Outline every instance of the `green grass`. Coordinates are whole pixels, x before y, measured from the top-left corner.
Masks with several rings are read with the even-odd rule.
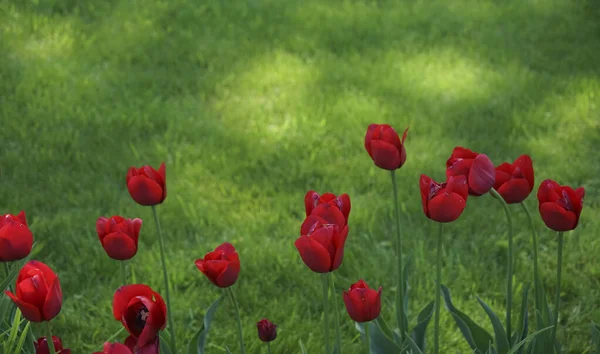
[[[249,354],[266,350],[256,337],[255,322],[266,316],[279,325],[279,335],[273,348],[276,353],[299,353],[298,339],[305,341],[309,354],[322,349],[322,313],[320,278],[306,269],[293,245],[303,218],[303,197],[308,189],[350,194],[353,206],[344,265],[336,272],[337,304],[342,307],[341,291],[362,277],[372,286],[383,285],[384,317],[391,321],[395,293],[393,208],[389,173],[375,168],[364,149],[363,140],[368,123],[390,123],[400,130],[409,125],[406,165],[398,172],[406,255],[411,254],[416,269],[411,278],[411,316],[434,297],[435,225],[423,216],[417,181],[421,172],[441,179],[451,148],[460,144],[488,154],[496,164],[527,152],[534,160],[537,187],[547,177],[572,186],[585,185],[587,193],[580,226],[566,237],[560,335],[567,354],[589,352],[589,323],[600,320],[600,201],[600,36],[600,13],[594,1],[401,1],[244,0],[231,2],[178,0],[16,1],[0,2],[0,212],[26,211],[36,240],[44,247],[38,258],[59,272],[64,294],[63,312],[52,322],[54,331],[76,353],[90,352],[121,327],[111,314],[112,295],[120,284],[118,263],[105,256],[95,233],[95,218],[117,214],[144,219],[138,255],[131,262],[138,280],[163,292],[157,236],[150,209],[135,205],[126,191],[125,176],[128,166],[166,162],[169,196],[158,210],[166,236],[168,265],[174,286],[174,315],[180,340],[187,340],[200,325],[206,307],[221,294],[195,267],[193,261],[227,240],[239,249],[243,269],[236,287]],[[489,322],[474,296],[479,295],[499,313],[503,312],[507,237],[504,212],[491,197],[472,198],[462,218],[446,228],[443,279],[454,295],[455,305],[490,330]],[[515,205],[516,244],[515,309],[519,307],[521,287],[532,278],[530,237],[525,217]],[[209,336],[209,353],[224,353],[224,345],[237,350],[233,307],[226,302],[218,311]],[[554,290],[556,235],[546,229],[535,213],[540,236],[540,267],[550,295]],[[442,352],[467,353],[467,348],[448,312],[442,310]],[[344,352],[358,353],[361,347],[349,317],[342,313]],[[533,194],[527,203],[534,212],[537,204]]]

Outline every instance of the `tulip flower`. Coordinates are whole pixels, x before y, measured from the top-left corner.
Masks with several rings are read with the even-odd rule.
[[[496,171],[492,162],[486,155],[477,153],[469,149],[461,147],[455,147],[450,157],[446,163],[447,168],[446,173],[446,177],[464,175],[467,179],[470,195],[479,196],[488,192],[494,185],[495,181]]]
[[[33,242],[33,236],[27,225],[26,217],[24,211],[21,211],[18,215],[6,214],[0,218],[0,262],[9,262],[22,259],[28,256],[32,248]]]
[[[547,179],[540,184],[537,194],[539,205],[539,212],[546,226],[555,231],[567,231],[575,229],[578,224],[583,205],[583,200],[585,193],[583,186],[575,190],[568,186],[562,186],[552,180]]]
[[[421,175],[420,180],[420,186],[423,210],[427,217],[435,221],[443,223],[447,222],[451,222],[457,219],[461,215],[464,210],[468,196],[468,187],[465,176],[449,177],[445,183],[439,183],[434,181],[429,177],[425,175]]]
[[[303,235],[307,234],[316,221],[318,221],[324,224],[330,224],[337,225],[341,229],[347,226],[347,220],[343,214],[337,206],[333,206],[328,203],[320,204],[316,206],[302,224],[300,230],[300,234]]]
[[[142,347],[147,346],[155,340],[159,332],[165,329],[167,316],[167,308],[163,299],[158,293],[152,290],[149,286],[140,284],[122,286],[115,292],[113,300],[113,314],[115,319],[121,322],[130,334],[137,339],[137,346]]]
[[[62,306],[62,292],[59,280],[57,276],[48,266],[41,262],[33,260],[25,264],[18,274],[16,284],[16,295],[9,291],[4,291],[21,311],[24,318],[32,322],[36,322],[49,321],[56,317],[60,311]]]
[[[351,208],[351,204],[349,196],[345,194],[338,196],[332,193],[325,193],[321,195],[312,190],[307,192],[304,199],[305,205],[306,217],[308,217],[318,205],[324,204],[328,204],[339,209],[343,215],[347,225],[347,223]]]
[[[166,168],[163,161],[158,171],[150,166],[143,166],[139,168],[131,167],[128,171],[126,178],[127,186],[129,192],[134,201],[143,206],[152,206],[163,203],[167,195],[166,182]]]
[[[96,230],[101,243],[108,256],[116,260],[125,260],[130,259],[136,254],[138,245],[138,237],[142,224],[142,220],[138,218],[133,219],[126,219],[120,216],[113,216],[109,218],[99,217],[96,223]]]
[[[520,203],[526,199],[534,188],[534,172],[531,158],[527,155],[522,155],[511,164],[506,162],[496,167],[496,174],[494,187],[497,191],[508,204],[516,203]]]
[[[367,283],[362,279],[354,284],[352,284],[349,290],[343,293],[343,298],[348,314],[352,320],[359,323],[372,321],[379,316],[381,308],[381,294],[382,290],[381,286],[377,291],[368,287]]]
[[[240,263],[239,256],[233,245],[226,242],[217,247],[214,251],[207,253],[204,258],[198,259],[195,262],[196,267],[215,285],[221,288],[225,288],[229,287],[235,283],[238,277],[240,270]]]
[[[104,343],[103,351],[92,353],[95,354],[158,354],[160,346],[159,343],[159,337],[157,336],[149,343],[142,347],[138,347],[138,340],[134,336],[130,336],[125,340],[124,344],[118,343],[110,343],[108,342]]]
[[[392,171],[401,168],[404,164],[406,160],[406,153],[404,143],[407,136],[408,127],[405,130],[401,139],[396,131],[390,125],[384,124],[372,124],[368,126],[365,138],[365,148],[376,166],[386,170]]]
[[[49,354],[49,350],[47,341],[47,337],[40,337],[34,344],[35,350],[35,354]],[[61,340],[57,337],[52,335],[53,346],[54,344],[54,349],[56,354],[71,354],[71,349],[64,349]]]
[[[348,226],[341,227],[335,224],[331,224],[317,216],[311,214],[302,225],[311,225],[307,229],[295,242],[295,246],[299,252],[302,259],[307,266],[313,271],[319,273],[325,273],[334,271],[341,265],[344,253],[344,247],[348,233]],[[329,204],[323,204],[324,207]]]
[[[277,326],[267,319],[266,318],[257,322],[257,327],[259,339],[264,342],[269,342],[275,340],[277,336],[277,329],[276,331]]]

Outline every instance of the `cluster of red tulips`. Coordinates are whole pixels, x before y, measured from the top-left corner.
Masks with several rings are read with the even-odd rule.
[[[391,172],[396,219],[397,294],[395,304],[398,329],[393,329],[380,317],[382,288],[372,289],[361,278],[341,295],[349,317],[355,322],[369,353],[425,353],[425,330],[434,313],[434,353],[439,354],[439,322],[442,292],[448,308],[470,347],[476,352],[505,354],[509,352],[543,354],[560,353],[560,345],[555,337],[559,311],[563,232],[577,228],[582,208],[584,189],[562,186],[551,180],[542,181],[538,189],[539,213],[546,226],[558,232],[557,286],[554,310],[550,310],[538,272],[536,232],[531,222],[534,252],[533,277],[535,291],[536,333],[529,335],[526,322],[527,310],[525,306],[515,332],[512,331],[512,314],[513,248],[511,214],[508,204],[519,204],[531,219],[524,202],[534,188],[534,173],[532,159],[524,154],[512,162],[494,166],[489,157],[463,147],[455,147],[446,163],[445,180],[440,182],[422,174],[419,183],[425,217],[439,223],[436,265],[436,298],[419,313],[416,326],[410,329],[407,314],[407,280],[405,275],[396,178],[396,173],[406,162],[405,142],[408,129],[401,136],[389,125],[372,124],[368,127],[365,139],[365,149],[377,167]],[[466,208],[468,198],[482,196],[489,193],[502,204],[508,223],[508,247],[506,321],[504,326],[493,311],[483,301],[479,300],[494,325],[494,336],[490,335],[452,305],[448,289],[441,284],[442,225],[457,220]],[[167,198],[165,163],[157,170],[149,166],[130,168],[126,176],[127,189],[135,203],[152,208],[160,247],[166,303],[160,294],[145,284],[128,284],[116,289],[113,299],[113,316],[130,335],[121,343],[106,342],[98,353],[111,354],[179,353],[170,309],[169,278],[165,261],[163,237],[156,208]],[[326,354],[342,352],[338,307],[334,305],[335,317],[335,343],[330,342],[329,295],[335,289],[332,273],[342,265],[345,245],[349,234],[350,198],[347,194],[318,193],[311,190],[305,195],[304,202],[306,216],[300,227],[300,234],[294,243],[302,260],[311,271],[321,274],[324,306],[324,345]],[[59,278],[46,264],[34,260],[28,261],[18,270],[9,268],[9,263],[27,258],[32,250],[33,236],[27,225],[25,212],[16,215],[6,214],[0,220],[0,260],[7,270],[6,294],[20,310],[24,318],[31,322],[49,322],[59,314],[63,302]],[[195,262],[196,267],[217,287],[224,289],[223,295],[208,308],[201,328],[185,352],[203,353],[212,315],[224,296],[228,296],[236,310],[241,354],[246,352],[237,302],[232,286],[236,283],[240,270],[240,259],[233,244],[225,243]],[[136,256],[142,219],[114,216],[97,218],[96,225],[98,238],[107,255],[115,260],[124,261]],[[45,335],[32,343],[36,353],[69,353],[47,325]],[[277,338],[276,325],[265,318],[257,323],[258,338],[267,344],[267,351],[271,352],[270,342]],[[127,283],[127,268],[122,266],[123,274]],[[10,342],[4,349],[7,353],[13,348]],[[8,283],[16,276],[15,288]],[[170,333],[165,337],[163,330],[168,329]]]

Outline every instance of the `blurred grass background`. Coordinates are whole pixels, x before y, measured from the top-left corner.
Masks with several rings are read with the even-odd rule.
[[[95,218],[117,214],[144,218],[138,254],[131,262],[138,280],[162,290],[158,243],[150,209],[136,205],[126,192],[125,177],[128,166],[167,162],[168,199],[157,209],[166,233],[168,262],[174,290],[174,315],[180,342],[187,341],[200,325],[205,308],[221,294],[196,270],[193,261],[227,240],[239,249],[243,269],[237,287],[249,354],[266,349],[257,339],[255,323],[266,316],[280,326],[275,353],[298,353],[300,337],[312,354],[322,349],[322,312],[320,280],[304,266],[293,245],[303,218],[303,196],[310,189],[351,195],[350,233],[343,266],[336,272],[337,306],[342,306],[341,291],[360,278],[384,289],[384,317],[391,321],[395,293],[392,200],[389,174],[375,167],[364,150],[363,139],[368,123],[390,123],[400,131],[409,126],[406,165],[398,172],[406,255],[411,253],[415,269],[411,279],[411,316],[434,297],[435,225],[423,216],[417,182],[421,172],[442,179],[446,160],[454,146],[463,145],[488,154],[496,164],[530,153],[536,170],[536,188],[545,177],[576,187],[583,185],[587,192],[580,227],[567,235],[559,336],[569,354],[589,352],[589,322],[600,321],[599,197],[600,183],[600,11],[596,1],[552,0],[496,1],[401,1],[241,0],[237,1],[145,0],[0,1],[0,169],[0,212],[13,214],[25,209],[35,238],[44,248],[38,257],[59,273],[64,293],[64,309],[52,323],[55,333],[76,353],[91,352],[121,326],[111,315],[112,294],[121,283],[118,276],[119,264],[105,256],[95,233]],[[457,306],[486,328],[492,328],[474,296],[479,295],[501,314],[504,304],[506,225],[503,211],[491,197],[472,198],[462,218],[446,228],[443,276]],[[531,242],[525,217],[515,205],[517,309],[523,284],[531,280]],[[224,353],[225,344],[237,351],[233,306],[227,303],[219,309],[209,336],[209,353]],[[540,237],[541,269],[549,293],[554,291],[556,237],[536,217]],[[442,311],[442,348],[445,353],[469,353],[449,313]],[[343,311],[343,340],[346,353],[358,353],[361,347],[351,321]],[[534,212],[537,204],[533,194],[527,203]]]

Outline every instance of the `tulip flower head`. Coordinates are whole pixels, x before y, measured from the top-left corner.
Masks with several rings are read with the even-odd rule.
[[[239,256],[233,245],[226,242],[219,246],[213,251],[206,254],[204,258],[198,259],[195,262],[196,267],[215,285],[221,288],[225,288],[229,287],[235,283],[238,277],[240,270],[240,263]]]
[[[49,350],[47,341],[47,337],[38,338],[36,342],[34,342],[35,354],[49,354]],[[53,346],[54,344],[54,349],[56,354],[71,354],[71,349],[64,349],[61,341],[57,336],[52,336]]]
[[[386,170],[392,171],[401,168],[404,164],[406,160],[406,152],[404,142],[407,136],[408,127],[405,130],[401,139],[396,131],[389,124],[372,124],[368,126],[365,138],[365,148],[376,166]]]
[[[525,200],[534,188],[534,172],[531,158],[527,155],[522,155],[511,164],[506,162],[496,167],[496,174],[494,188],[502,196],[506,203],[510,204],[515,203],[519,203]]]
[[[335,271],[341,264],[343,259],[345,242],[348,234],[348,226],[341,227],[337,224],[331,224],[319,217],[312,214],[305,220],[302,227],[303,231],[301,236],[295,242],[295,246],[299,252],[302,259],[307,266],[313,271],[319,273],[325,273]]]
[[[138,246],[138,240],[139,234],[142,224],[142,220],[138,218],[133,219],[126,219],[120,216],[113,216],[109,218],[99,217],[96,223],[96,230],[101,243],[108,256],[116,260],[126,260],[130,259],[136,254]]]
[[[320,205],[324,204],[328,204],[332,207],[336,207],[341,212],[344,217],[347,225],[347,223],[351,208],[351,204],[349,196],[345,194],[338,196],[332,193],[325,193],[321,195],[312,190],[311,190],[306,193],[304,201],[305,205],[306,217],[307,217]],[[318,213],[322,213],[322,210],[317,209]]]
[[[276,331],[277,326],[267,319],[266,318],[257,322],[257,327],[259,339],[264,342],[269,342],[275,340],[277,336],[277,329]]]
[[[17,278],[16,285],[16,295],[9,291],[4,292],[17,306],[22,311],[23,317],[32,322],[36,322],[49,321],[56,317],[60,311],[62,306],[62,292],[59,280],[57,276],[48,266],[41,262],[33,260],[26,263],[20,271]]]
[[[465,176],[460,175],[455,177],[448,177],[447,182],[443,183],[436,182],[426,175],[421,175],[420,180],[420,189],[421,193],[423,210],[426,216],[431,219],[438,222],[451,222],[457,219],[461,215],[465,208],[468,195],[468,187]]]
[[[113,343],[105,342],[103,348],[103,352],[96,352],[92,354],[159,354],[159,350],[160,346],[159,341],[159,337],[157,336],[149,343],[142,347],[138,347],[138,341],[135,336],[130,336],[125,340],[124,344],[118,343]]]
[[[479,196],[488,192],[494,185],[495,181],[496,171],[492,162],[486,155],[477,153],[469,149],[461,147],[455,147],[450,157],[446,163],[447,168],[446,173],[446,177],[455,177],[463,174],[467,179],[470,195]]]
[[[356,283],[351,285],[350,290],[343,292],[343,299],[348,313],[351,319],[358,323],[372,321],[379,316],[381,308],[381,294],[382,290],[381,286],[377,291],[368,287],[367,283],[361,279]]]
[[[552,180],[546,179],[540,185],[537,194],[539,205],[539,212],[546,226],[555,231],[567,231],[575,229],[577,227],[583,206],[583,200],[585,193],[584,187],[580,187],[575,190],[568,186],[562,186]]]
[[[6,214],[0,217],[0,262],[9,262],[22,259],[28,256],[32,248],[33,242],[33,236],[27,224],[25,212],[21,211],[18,215]]]
[[[165,199],[167,195],[166,180],[166,168],[163,161],[158,171],[150,166],[143,166],[139,168],[131,167],[128,171],[126,178],[127,186],[129,192],[134,201],[143,206],[153,206],[162,203]]]

